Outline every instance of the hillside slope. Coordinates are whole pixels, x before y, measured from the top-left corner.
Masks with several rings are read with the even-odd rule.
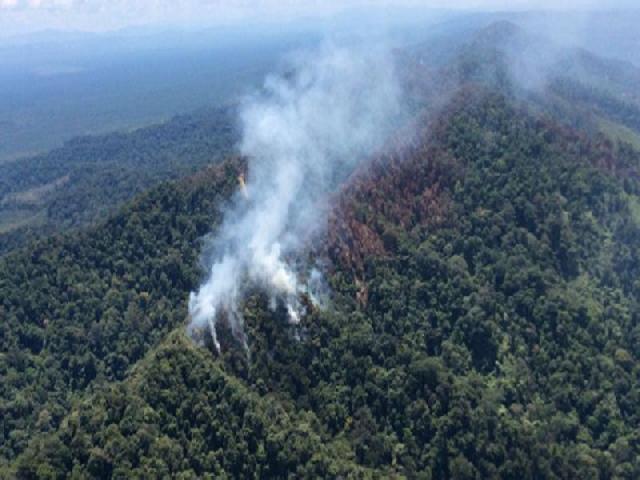
[[[179,116],[164,124],[130,132],[77,138],[46,154],[0,165],[0,254],[25,245],[31,240],[77,227],[82,227],[104,218],[133,196],[165,180],[180,178],[229,155],[238,139],[235,109],[221,107]],[[470,30],[455,41],[450,37],[396,50],[398,69],[412,113],[440,111],[458,88],[470,83],[482,85],[528,102],[559,122],[592,134],[599,133],[640,147],[640,70],[629,63],[602,58],[580,49],[561,47],[544,38],[533,35],[512,23],[501,21],[475,32]]]
[[[36,431],[56,429],[74,397],[96,386],[125,378],[128,367],[141,358],[169,332],[185,320],[187,293],[199,278],[197,257],[200,246],[198,239],[207,233],[219,218],[219,207],[236,187],[237,165],[228,162],[216,169],[209,169],[179,184],[166,184],[142,196],[97,227],[65,237],[51,237],[0,259],[0,370],[3,380],[0,386],[1,456],[8,459],[21,451]]]
[[[166,185],[145,196],[97,229],[62,240],[51,240],[0,260],[2,355],[2,447],[5,475],[25,478],[112,478],[211,477],[334,478],[339,474],[362,478],[637,478],[640,473],[640,382],[639,272],[640,206],[640,154],[628,145],[579,133],[489,90],[468,87],[457,94],[435,121],[399,150],[390,152],[355,174],[338,195],[326,237],[312,254],[327,265],[326,276],[332,290],[331,307],[310,312],[299,327],[287,325],[285,311],[268,309],[268,300],[258,291],[244,305],[250,354],[222,331],[223,354],[190,344],[183,334],[187,295],[197,281],[197,240],[217,218],[218,208],[235,189],[239,160],[204,173],[193,181]]]
[[[126,133],[113,133],[108,135],[80,137],[70,141],[60,148],[36,157],[0,164],[0,255],[27,244],[28,240],[86,225],[102,220],[135,195],[164,181],[190,175],[208,164],[220,161],[230,154],[238,137],[234,122],[234,110],[229,108],[203,110],[192,114],[175,117],[167,123]]]

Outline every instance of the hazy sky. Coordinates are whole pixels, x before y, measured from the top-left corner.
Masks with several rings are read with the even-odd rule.
[[[626,8],[638,6],[638,0],[424,0],[179,0],[0,0],[0,35],[11,35],[46,29],[102,31],[137,25],[206,26],[251,21],[287,21],[302,17],[328,16],[347,8],[368,6],[395,7],[403,6],[462,9],[529,9],[533,8],[558,9],[616,7]]]

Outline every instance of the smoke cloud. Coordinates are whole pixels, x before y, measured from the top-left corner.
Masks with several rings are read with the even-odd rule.
[[[403,113],[401,92],[389,50],[381,47],[343,47],[327,44],[316,50],[294,56],[286,75],[272,76],[266,80],[263,91],[245,100],[240,113],[243,132],[241,151],[249,160],[249,178],[240,182],[243,192],[226,212],[223,224],[209,247],[208,276],[197,292],[191,294],[189,305],[191,320],[189,331],[210,328],[216,348],[220,349],[215,326],[224,317],[235,336],[246,343],[240,304],[250,289],[260,288],[269,294],[273,307],[282,301],[287,307],[290,322],[296,324],[304,313],[299,300],[301,294],[309,291],[309,284],[317,281],[317,272],[300,260],[300,254],[311,238],[325,227],[328,199],[341,179],[379,148]]]

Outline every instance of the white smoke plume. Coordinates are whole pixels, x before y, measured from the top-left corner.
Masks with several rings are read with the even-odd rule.
[[[298,300],[300,294],[308,290],[306,279],[315,277],[294,264],[296,257],[313,233],[318,233],[326,224],[326,208],[329,197],[337,185],[337,181],[382,145],[392,126],[403,114],[401,95],[390,52],[380,47],[341,47],[326,45],[314,51],[296,55],[286,75],[267,77],[263,91],[245,101],[240,113],[243,132],[241,151],[249,160],[245,191],[225,214],[225,219],[213,243],[207,279],[197,292],[191,294],[189,305],[191,319],[190,330],[210,328],[216,348],[220,348],[216,334],[216,323],[221,316],[226,318],[234,334],[244,340],[243,323],[240,304],[248,289],[259,287],[268,293],[274,306],[285,301],[291,323],[297,323],[303,313]]]

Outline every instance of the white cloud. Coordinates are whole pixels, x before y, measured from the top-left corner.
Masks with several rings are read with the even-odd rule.
[[[250,20],[284,21],[302,17],[329,15],[350,7],[372,7],[381,6],[392,7],[413,6],[455,9],[469,8],[476,9],[566,8],[603,6],[603,1],[589,0],[296,0],[0,0],[0,35],[52,28],[57,29],[76,29],[96,31],[113,29],[133,25],[215,25]],[[604,0],[605,6],[637,6],[637,0]]]
[[[68,9],[85,2],[78,2],[74,0],[0,0],[0,9],[11,10],[15,11],[22,10],[47,10]]]

